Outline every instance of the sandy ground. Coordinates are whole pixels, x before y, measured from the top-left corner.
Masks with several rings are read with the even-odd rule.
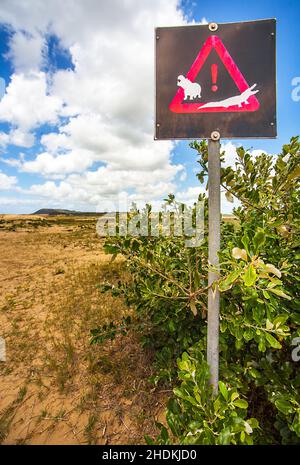
[[[117,280],[123,272],[120,260],[110,263],[110,257],[104,254],[101,242],[95,233],[95,219],[87,218],[74,219],[1,215],[0,220],[0,336],[6,340],[6,361],[0,362],[0,443],[7,444],[131,444],[144,443],[144,434],[155,435],[155,421],[162,419],[167,392],[154,390],[147,380],[152,371],[149,356],[141,351],[138,341],[131,335],[123,336],[99,346],[90,346],[90,330],[112,319],[117,319],[130,312],[121,300],[99,292],[95,284],[108,280]]]

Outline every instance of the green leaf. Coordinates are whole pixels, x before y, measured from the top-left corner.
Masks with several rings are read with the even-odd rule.
[[[255,254],[259,251],[261,247],[265,242],[266,237],[264,232],[262,231],[258,231],[255,235],[253,239],[254,251]]]
[[[231,433],[230,428],[226,427],[228,428],[223,429],[220,433],[219,438],[219,444],[223,445],[227,445],[230,444],[230,439]]]
[[[257,275],[257,274],[253,265],[249,265],[243,277],[244,282],[247,287],[250,287],[254,285],[256,281]]]
[[[224,280],[220,282],[219,287],[220,291],[223,292],[227,290],[231,287],[233,283],[239,276],[241,272],[240,270],[236,270],[232,272],[224,279]]]
[[[257,428],[259,427],[259,423],[257,419],[252,417],[253,418],[248,419],[247,421],[250,425],[252,428],[253,429]]]
[[[280,315],[278,316],[274,319],[273,324],[275,327],[276,328],[280,327],[281,326],[288,320],[289,316],[290,315]]]
[[[262,293],[263,291],[263,297],[264,295],[265,299],[269,300],[270,299],[270,295],[267,291],[263,290]]]
[[[291,404],[287,401],[283,399],[277,399],[275,402],[275,404],[278,410],[286,415],[293,413],[293,408]]]
[[[155,445],[155,443],[153,439],[148,435],[144,435],[144,439],[145,439],[147,445]]]
[[[300,167],[298,166],[297,166],[292,173],[289,174],[288,179],[289,181],[294,179],[300,176]]]
[[[179,417],[175,414],[169,411],[168,411],[166,415],[166,417],[168,425],[172,432],[175,436],[179,436],[180,434],[180,428],[178,423],[178,419]]]
[[[231,402],[235,401],[238,397],[239,399],[239,394],[237,392],[233,392],[231,396]]]
[[[245,231],[244,234],[241,240],[246,250],[248,255],[250,256],[249,245],[249,239]]]
[[[180,388],[176,387],[173,390],[174,395],[177,397],[184,399],[186,399],[187,395],[185,392],[183,392]]]
[[[112,254],[114,255],[118,253],[119,252],[119,248],[117,246],[105,244],[104,246],[104,250],[106,254]]]
[[[217,412],[220,410],[221,404],[219,398],[217,398],[214,402],[214,411]]]
[[[251,367],[249,371],[249,373],[254,379],[255,377],[255,379],[260,377],[260,375],[259,371],[252,367]]]
[[[281,289],[273,288],[269,288],[268,291],[273,293],[278,296],[282,297],[288,300],[291,300],[291,297],[284,293]]]
[[[266,350],[265,340],[262,336],[259,341],[258,350],[261,352],[265,352]]]
[[[170,319],[172,320],[169,320],[168,324],[168,328],[170,332],[170,333],[174,333],[176,330],[176,328],[174,320]]]
[[[222,395],[227,402],[228,400],[229,394],[226,386],[224,382],[220,381],[219,382],[219,388]]]
[[[169,437],[168,431],[167,431],[166,427],[162,426],[161,431],[161,437],[164,443],[166,443],[168,441]]]
[[[262,321],[264,317],[264,310],[261,306],[257,306],[253,308],[253,315],[254,319],[257,323],[261,325]]]
[[[252,338],[253,340],[254,334],[254,332],[252,328],[247,328],[243,333],[243,337],[248,343]]]
[[[243,409],[247,409],[248,407],[248,402],[246,400],[242,399],[239,399],[233,402],[233,404],[237,407]]]
[[[266,333],[266,338],[271,347],[279,349],[283,347],[282,346],[270,333]]]

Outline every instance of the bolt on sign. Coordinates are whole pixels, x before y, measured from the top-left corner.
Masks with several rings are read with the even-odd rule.
[[[275,138],[277,134],[276,125],[276,63],[275,59],[276,31],[276,20],[270,19],[246,22],[219,24],[213,23],[197,26],[167,27],[155,28],[156,54],[156,128],[155,139],[173,139],[210,138],[213,131],[219,131],[221,138]]]

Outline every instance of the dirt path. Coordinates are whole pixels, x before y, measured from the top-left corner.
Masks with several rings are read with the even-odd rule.
[[[166,394],[162,392],[155,392],[147,380],[151,373],[151,364],[132,335],[121,337],[100,347],[90,345],[90,330],[112,319],[121,317],[129,312],[121,300],[99,292],[95,285],[105,280],[117,280],[123,272],[120,262],[110,263],[110,258],[103,253],[102,246],[95,233],[95,218],[30,218],[1,216],[0,221],[0,336],[6,340],[6,362],[0,362],[0,443],[9,444],[135,444],[144,442],[144,434],[155,435],[154,422],[162,417]]]

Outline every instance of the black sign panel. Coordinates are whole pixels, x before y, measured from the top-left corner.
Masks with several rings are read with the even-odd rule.
[[[156,116],[155,139],[171,139],[210,138],[212,131],[219,131],[221,138],[275,138],[277,133],[276,128],[276,64],[275,59],[276,23],[275,19],[235,23],[220,24],[210,23],[209,25],[156,28]]]

